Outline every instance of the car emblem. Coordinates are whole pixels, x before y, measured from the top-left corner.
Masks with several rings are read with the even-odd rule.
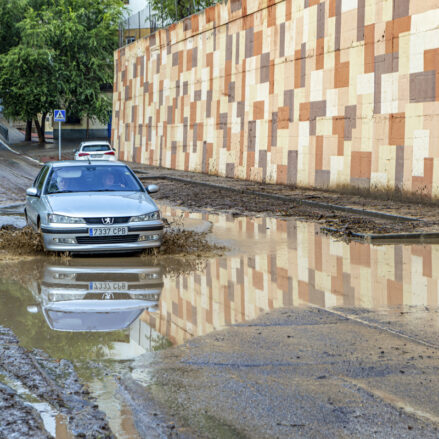
[[[114,298],[113,294],[111,293],[104,293],[102,296],[102,300],[110,300]]]
[[[102,223],[105,225],[109,225],[113,224],[114,220],[114,218],[108,217],[104,217],[106,218],[102,218]]]

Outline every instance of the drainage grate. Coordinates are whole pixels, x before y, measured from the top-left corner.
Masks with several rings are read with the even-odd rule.
[[[112,236],[98,237],[85,237],[87,236],[76,237],[78,244],[111,244],[126,243],[130,243],[137,242],[139,237],[138,233],[133,235]]]

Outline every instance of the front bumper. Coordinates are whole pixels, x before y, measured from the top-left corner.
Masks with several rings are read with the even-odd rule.
[[[102,237],[89,237],[89,229],[97,226],[83,225],[53,224],[41,227],[45,249],[49,251],[70,252],[85,252],[90,253],[136,251],[148,248],[160,247],[163,236],[163,225],[162,220],[139,223],[119,224],[128,228],[128,233],[125,235]]]

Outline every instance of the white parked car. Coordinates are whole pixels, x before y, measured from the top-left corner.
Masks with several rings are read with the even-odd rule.
[[[85,141],[80,144],[79,149],[75,151],[74,160],[117,160],[115,150],[111,146],[109,142],[103,141]]]

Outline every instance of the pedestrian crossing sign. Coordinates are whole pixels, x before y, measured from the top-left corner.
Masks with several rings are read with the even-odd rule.
[[[66,110],[58,109],[56,110],[54,110],[54,122],[65,122],[66,120]]]

